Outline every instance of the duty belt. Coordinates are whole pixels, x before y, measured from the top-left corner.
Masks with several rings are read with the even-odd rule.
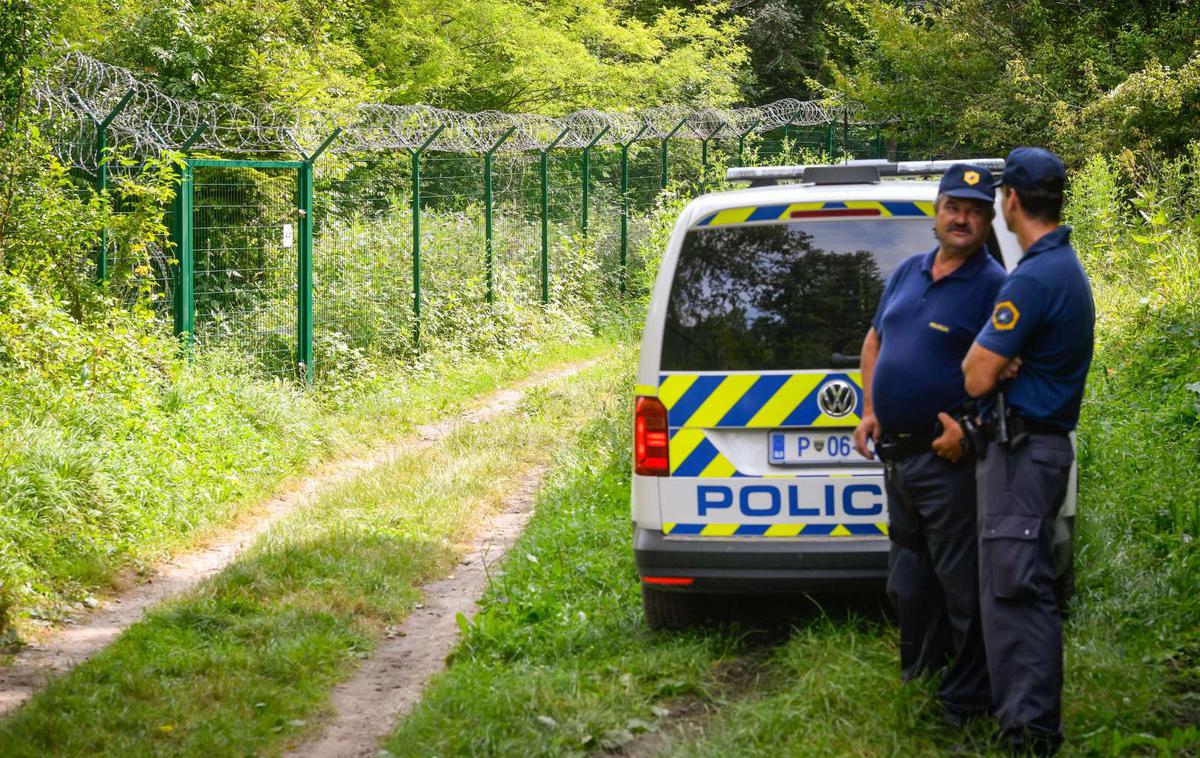
[[[883,433],[876,444],[876,451],[881,461],[886,462],[897,462],[932,450],[931,444],[937,436],[930,434],[893,434]]]
[[[1007,406],[1002,392],[996,395],[996,405],[988,421],[984,424],[983,429],[987,438],[1012,449],[1016,448],[1026,442],[1031,434],[1039,434],[1065,436],[1069,432],[1049,423],[1017,414],[1013,409]]]
[[[1068,432],[1054,425],[1035,419],[1018,415],[1010,411],[1007,416],[1007,439],[1002,439],[999,433],[999,425],[995,423],[987,425],[989,437],[994,440],[1011,448],[1017,447],[1024,443],[1031,434],[1066,436]]]

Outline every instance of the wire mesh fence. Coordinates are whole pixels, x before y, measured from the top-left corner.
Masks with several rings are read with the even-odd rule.
[[[721,186],[725,166],[820,160],[842,156],[881,157],[896,152],[879,125],[854,122],[853,109],[834,103],[784,101],[757,108],[722,111],[661,108],[633,113],[578,112],[562,118],[492,113],[466,114],[421,107],[365,105],[346,113],[297,112],[176,100],[122,70],[72,53],[35,88],[44,112],[53,118],[63,158],[96,177],[115,145],[128,153],[174,150],[185,156],[176,200],[166,212],[172,240],[155,258],[162,302],[170,305],[176,330],[199,347],[232,344],[273,373],[308,377],[343,367],[346,356],[412,357],[430,342],[467,345],[504,340],[505,315],[536,306],[583,312],[646,283],[632,280],[665,193],[686,197]],[[98,276],[118,264],[107,246],[97,253]]]

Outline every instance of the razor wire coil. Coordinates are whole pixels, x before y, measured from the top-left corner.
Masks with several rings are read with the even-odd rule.
[[[107,126],[107,142],[137,156],[156,155],[166,150],[188,149],[217,154],[293,154],[312,149],[337,129],[342,130],[329,149],[341,153],[429,150],[478,154],[493,150],[509,152],[541,151],[550,147],[581,148],[593,145],[623,145],[637,140],[733,138],[793,126],[814,126],[852,120],[858,108],[835,100],[824,101],[787,99],[756,107],[729,109],[663,106],[626,112],[580,110],[561,117],[488,111],[470,113],[419,105],[363,104],[339,111],[292,108],[271,104],[245,105],[215,100],[194,100],[174,97],[122,67],[105,63],[73,50],[64,55],[35,81],[32,90],[37,111],[48,118],[65,161],[80,168],[95,169],[97,158],[94,139],[96,126],[116,111]]]

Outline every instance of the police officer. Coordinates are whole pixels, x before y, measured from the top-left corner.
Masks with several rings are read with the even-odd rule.
[[[1041,148],[1016,148],[1009,154],[1001,180],[1003,216],[1025,253],[1000,289],[990,318],[963,362],[966,392],[978,398],[1000,389],[991,414],[992,441],[978,465],[980,586],[983,626],[994,708],[1007,742],[1017,753],[1053,754],[1061,744],[1062,628],[1054,591],[1055,567],[1052,554],[1054,521],[1066,495],[1073,450],[1068,434],[1076,425],[1093,348],[1094,308],[1089,282],[1068,240],[1070,229],[1060,225],[1065,169],[1059,157]],[[1020,374],[1007,382],[1000,376],[1013,358],[1021,359]]]
[[[864,415],[855,435],[857,450],[870,459],[869,436],[885,465],[890,539],[888,593],[899,618],[902,677],[907,680],[945,668],[938,690],[947,722],[958,725],[989,710],[989,694],[978,607],[975,475],[960,426],[952,417],[970,400],[962,386],[961,361],[987,318],[1005,273],[984,247],[994,213],[994,191],[991,173],[977,166],[957,163],[943,175],[935,205],[936,249],[907,258],[891,275],[862,348],[861,364],[864,392]]]

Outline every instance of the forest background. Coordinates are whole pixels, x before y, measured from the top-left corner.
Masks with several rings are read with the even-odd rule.
[[[904,126],[910,152],[935,156],[1002,155],[1017,144],[1044,144],[1063,154],[1072,173],[1069,221],[1094,284],[1100,316],[1097,359],[1081,434],[1082,503],[1081,586],[1118,628],[1145,638],[1145,654],[1169,669],[1185,691],[1200,684],[1200,623],[1193,599],[1200,590],[1200,498],[1193,487],[1200,447],[1200,45],[1200,4],[1179,0],[1141,2],[781,0],[700,3],[597,0],[506,2],[495,0],[213,0],[0,0],[0,628],[13,643],[106,586],[118,570],[158,557],[235,514],[291,472],[357,445],[397,413],[396,387],[442,375],[467,355],[482,372],[551,354],[563,344],[636,331],[662,234],[648,236],[640,257],[644,269],[626,296],[596,290],[546,309],[499,303],[486,312],[466,312],[421,359],[382,357],[344,347],[330,379],[310,389],[264,372],[234,352],[213,350],[183,357],[148,275],[120,292],[95,282],[89,265],[103,228],[133,257],[163,243],[162,209],[175,189],[170,155],[103,194],[80,191],[48,142],[29,93],[31,82],[68,47],[129,69],[176,97],[337,109],[368,101],[561,115],[582,108],[619,110],[668,104],[694,107],[756,105],[787,97],[857,102],[865,119]],[[679,189],[667,194],[650,222],[662,231],[682,200]]]

